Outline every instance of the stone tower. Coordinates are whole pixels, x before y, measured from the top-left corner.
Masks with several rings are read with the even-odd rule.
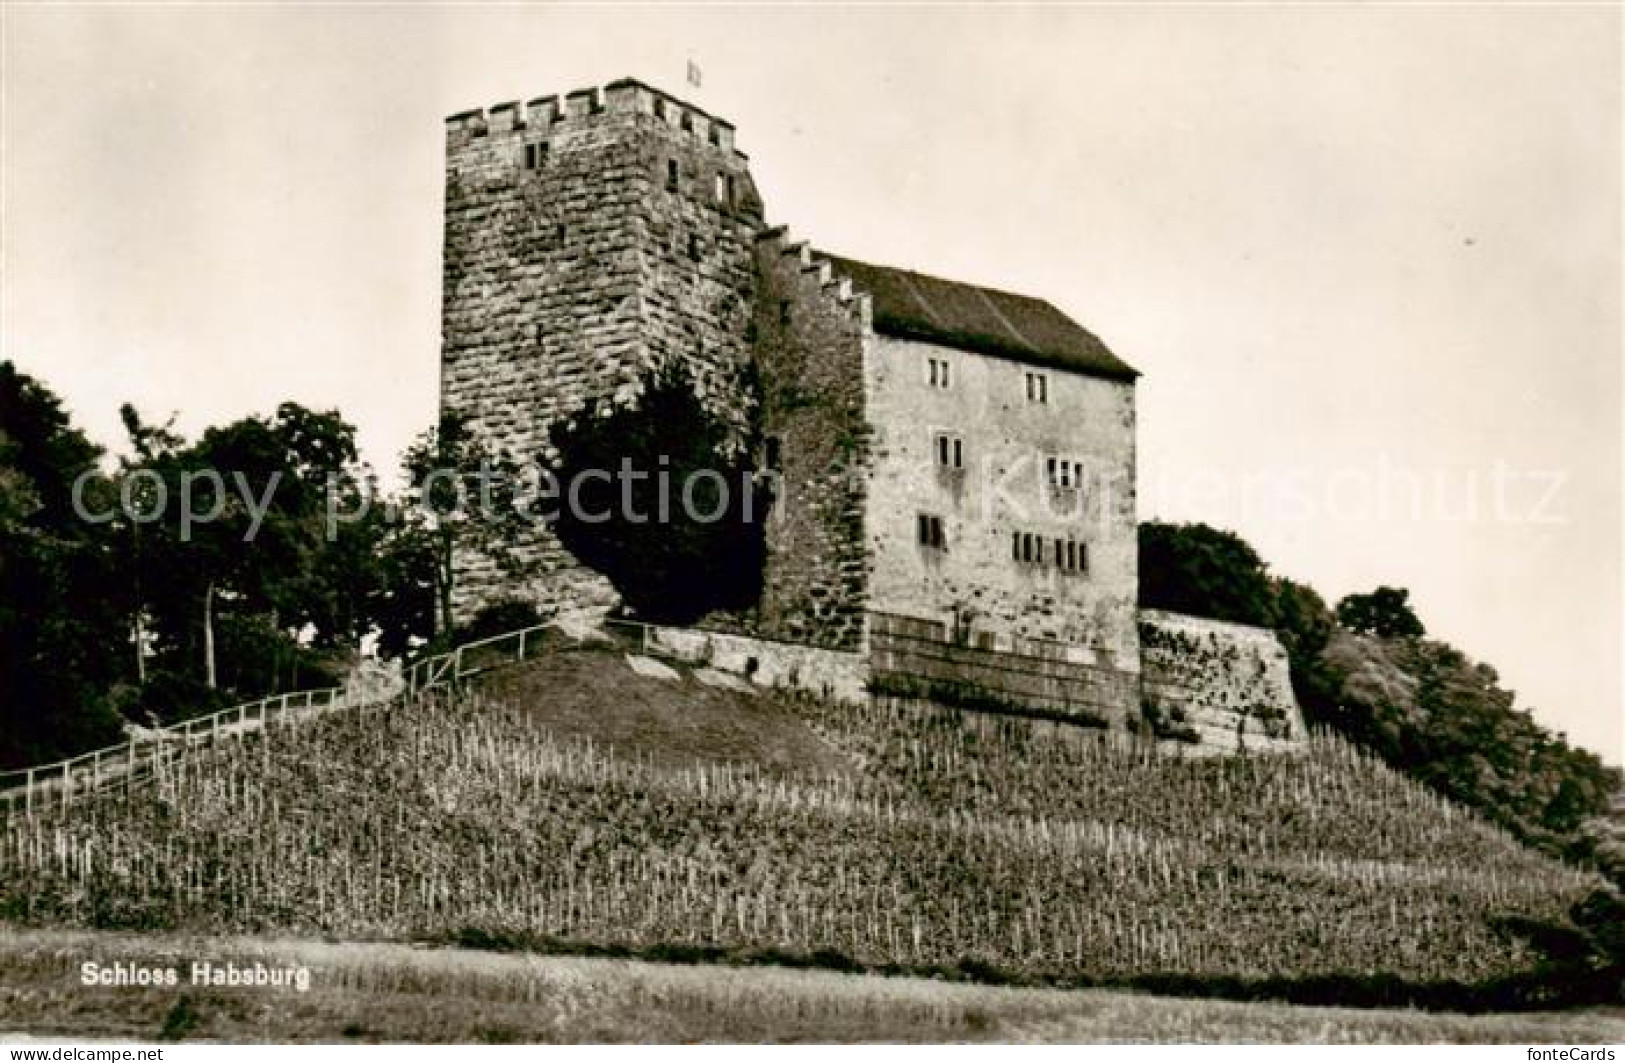
[[[462,412],[478,431],[528,462],[547,454],[549,426],[593,400],[633,403],[647,371],[683,362],[710,412],[743,430],[749,413],[739,374],[749,357],[747,324],[753,310],[753,239],[762,226],[762,205],[730,124],[632,79],[603,87],[466,112],[447,119],[441,392],[441,409]],[[537,577],[518,587],[490,559],[459,552],[453,608],[461,621],[492,600],[519,598],[541,606],[611,602],[615,595],[605,579],[580,565],[546,529],[538,529],[519,551],[536,563]]]

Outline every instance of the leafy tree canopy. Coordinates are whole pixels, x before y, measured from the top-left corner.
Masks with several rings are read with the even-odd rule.
[[[1345,597],[1337,604],[1337,618],[1340,626],[1357,633],[1375,635],[1386,638],[1425,635],[1424,627],[1410,606],[1408,590],[1384,586],[1366,594],[1356,594]]]
[[[1149,522],[1139,525],[1139,601],[1142,606],[1239,623],[1268,627],[1276,624],[1275,596],[1263,561],[1253,548],[1237,535],[1202,524],[1172,524]]]
[[[658,622],[689,623],[713,611],[749,608],[759,599],[765,551],[765,525],[772,499],[728,427],[705,410],[684,371],[675,369],[646,377],[637,407],[591,404],[574,417],[555,426],[551,440],[558,457],[552,468],[562,495],[555,526],[559,539],[584,563],[605,575],[637,615]]]

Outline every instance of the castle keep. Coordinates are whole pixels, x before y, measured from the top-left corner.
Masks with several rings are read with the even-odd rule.
[[[593,400],[635,408],[645,373],[681,362],[706,410],[745,438],[752,423],[761,431],[759,463],[779,478],[759,601],[750,615],[707,626],[856,659],[876,685],[991,693],[997,701],[1119,727],[1140,719],[1143,694],[1183,721],[1235,693],[1192,694],[1195,678],[1161,674],[1142,681],[1142,631],[1157,646],[1158,661],[1193,637],[1187,619],[1142,616],[1136,606],[1135,371],[1086,330],[1045,301],[822,253],[765,224],[762,202],[730,124],[635,80],[461,114],[447,120],[441,405],[466,415],[476,430],[514,453],[548,457],[548,428]],[[541,528],[519,546],[538,574],[519,585],[488,557],[459,553],[454,610],[465,619],[484,604],[518,597],[545,611],[612,604],[615,591]],[[1281,701],[1280,683],[1246,698]]]

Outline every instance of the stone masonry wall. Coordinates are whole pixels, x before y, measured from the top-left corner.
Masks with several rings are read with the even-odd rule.
[[[1139,672],[1137,608],[1137,541],[1134,488],[1134,389],[1131,384],[1075,373],[1045,370],[1047,402],[1031,401],[1025,379],[1034,369],[1022,363],[916,341],[877,335],[867,349],[865,369],[871,421],[876,425],[866,527],[875,561],[870,597],[878,608],[966,629],[969,641],[1031,639],[1074,644],[1087,664],[1132,675]],[[961,467],[945,466],[939,461],[937,437],[945,433],[960,444]],[[1076,470],[1065,489],[1049,484],[1046,462],[1066,459]],[[945,541],[939,546],[919,541],[920,516],[939,517]],[[1087,559],[1071,569],[1056,563],[1057,544],[1072,543]],[[931,386],[928,369],[931,359],[948,365],[949,386]],[[1012,549],[1021,536],[1031,536],[1042,553],[1025,559]]]
[[[781,229],[762,233],[756,247],[758,286],[753,323],[753,350],[761,391],[761,427],[766,451],[762,463],[776,462],[779,486],[768,530],[764,590],[757,618],[761,634],[836,649],[855,649],[862,643],[869,567],[864,518],[868,446],[862,368],[871,311],[868,298],[857,295],[801,244],[789,242]]]
[[[1142,694],[1146,716],[1160,720],[1164,739],[1208,752],[1285,751],[1297,748],[1306,736],[1306,728],[1292,689],[1286,652],[1272,631],[1156,610],[1141,610]]]
[[[731,634],[682,628],[656,627],[649,629],[650,648],[676,658],[742,676],[759,685],[804,691],[821,697],[855,703],[866,700],[867,662],[861,654]]]
[[[1028,710],[1126,732],[1138,714],[1139,681],[1133,673],[1090,663],[1091,656],[1083,646],[1017,637],[981,638],[975,645],[959,641],[945,624],[877,612],[871,615],[869,660],[874,681],[881,692],[958,703],[965,707]]]
[[[751,415],[749,391],[740,384],[747,360],[747,326],[753,299],[752,243],[761,223],[761,203],[729,124],[631,80],[604,87],[461,114],[447,120],[441,405],[468,415],[476,429],[524,461],[549,459],[548,428],[594,400],[634,405],[644,373],[679,360],[690,368],[707,408],[737,428],[742,442]],[[545,528],[538,528],[516,551],[540,572],[519,585],[491,560],[465,551],[457,555],[454,612],[464,620],[483,604],[506,597],[528,600],[544,608],[606,604],[615,597],[606,580],[577,563]]]

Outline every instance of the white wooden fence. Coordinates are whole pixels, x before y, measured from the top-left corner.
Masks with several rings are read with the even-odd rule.
[[[296,723],[330,711],[375,703],[404,695],[410,697],[436,687],[453,685],[476,674],[523,661],[541,647],[546,629],[559,629],[556,621],[464,644],[448,652],[420,659],[406,669],[404,688],[384,695],[338,687],[273,695],[161,728],[122,743],[57,762],[0,773],[0,815],[31,814],[53,808],[65,808],[110,784],[131,782],[148,777],[160,762],[187,754],[192,749],[221,739],[269,729],[272,724]],[[604,620],[602,624],[636,636],[646,648],[649,641],[648,626],[634,622]]]

